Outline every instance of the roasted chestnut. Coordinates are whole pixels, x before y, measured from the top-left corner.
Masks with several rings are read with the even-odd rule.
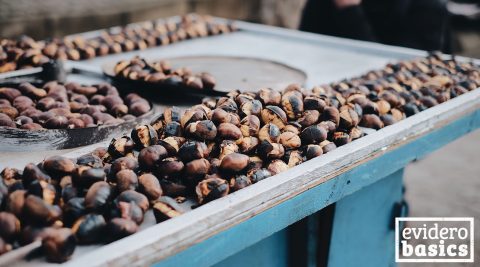
[[[120,171],[125,169],[129,169],[135,171],[136,171],[139,165],[138,160],[132,157],[122,157],[113,161],[110,168],[110,172],[109,174],[113,177],[115,177],[116,173]]]
[[[272,176],[272,173],[268,170],[263,168],[261,169],[255,169],[251,172],[248,173],[249,177],[252,182],[252,183],[256,183],[262,180],[271,176]]]
[[[111,187],[108,183],[103,181],[100,181],[93,184],[88,190],[85,196],[85,207],[91,211],[100,212],[104,211],[107,207],[109,201],[111,200],[113,191]]]
[[[242,137],[242,133],[238,127],[233,124],[229,123],[222,123],[218,126],[217,133],[218,138],[229,140],[236,140],[241,138]]]
[[[36,180],[29,184],[27,191],[27,194],[31,195],[35,195],[43,199],[46,203],[51,204],[53,204],[56,199],[56,190],[54,186],[45,181],[40,180]]]
[[[287,170],[289,169],[289,166],[283,161],[279,159],[275,159],[277,160],[274,160],[269,164],[267,168],[269,172],[273,175],[274,175]]]
[[[107,235],[109,240],[107,241],[114,241],[133,234],[137,232],[139,228],[137,224],[131,220],[122,218],[113,218],[113,219],[109,221],[106,227]]]
[[[20,232],[20,222],[17,217],[13,214],[8,212],[0,212],[0,237],[4,240],[11,243]]]
[[[260,127],[260,121],[257,116],[253,115],[248,115],[243,118],[240,123],[240,132],[241,130],[243,136],[246,137],[251,136],[255,136],[258,134]]]
[[[195,159],[199,159],[208,156],[208,149],[205,143],[201,142],[195,142],[191,141],[183,144],[180,148],[178,152],[178,156],[185,162],[187,162],[191,161]]]
[[[116,187],[119,193],[127,190],[135,190],[138,186],[138,178],[136,174],[131,170],[125,169],[127,170],[122,170],[117,173],[116,176]]]
[[[159,145],[152,145],[141,150],[138,156],[138,161],[140,168],[146,171],[150,171],[154,169],[156,165],[156,163],[160,161],[168,156],[168,152],[167,151],[163,146]]]
[[[106,177],[106,174],[103,168],[93,168],[86,166],[80,166],[78,167],[77,167],[72,176],[72,183],[75,187],[82,188],[88,188],[93,184],[100,181],[105,181]]]
[[[337,146],[341,146],[351,142],[352,139],[351,138],[349,134],[344,132],[335,132],[333,135],[333,141],[336,145]]]
[[[237,191],[246,187],[252,184],[252,183],[248,177],[244,175],[238,175],[238,176],[231,178],[229,183],[231,192]]]
[[[118,139],[113,138],[108,148],[108,152],[112,157],[117,158],[123,157],[132,152],[134,147],[134,143],[131,139],[131,138],[127,136],[124,136]]]
[[[159,175],[161,177],[175,177],[179,175],[183,171],[184,167],[184,163],[179,159],[175,157],[170,157],[162,160],[156,163],[157,167],[155,171],[155,173]]]
[[[285,156],[286,156],[288,164],[287,162],[287,164],[289,168],[293,167],[302,163],[305,161],[301,151],[297,150],[291,150],[287,152]]]
[[[13,214],[18,218],[22,217],[22,213],[25,201],[26,195],[26,190],[16,190],[14,191],[9,194],[6,202],[6,206],[5,210]]]
[[[60,228],[58,229],[52,228],[45,232],[45,236],[42,241],[42,249],[45,254],[47,259],[49,262],[60,263],[64,262],[70,259],[76,247],[76,239],[72,232],[70,228]]]
[[[312,144],[318,144],[323,141],[327,139],[327,132],[324,127],[321,127],[317,125],[313,125],[306,128],[301,132],[300,137],[303,145]]]
[[[215,125],[212,121],[208,120],[200,120],[202,121],[198,121],[188,124],[187,129],[188,134],[192,136],[196,139],[204,141],[205,140],[214,140],[217,134],[217,129]]]
[[[267,141],[271,143],[277,143],[279,139],[279,137],[281,133],[279,128],[275,124],[269,123],[267,124],[265,124],[260,130],[258,134],[258,137],[260,141]]]
[[[359,117],[357,112],[356,112],[354,108],[349,105],[345,105],[341,107],[340,106],[339,114],[340,119],[339,122],[339,127],[342,129],[348,130],[358,125],[359,121]]]
[[[134,222],[138,225],[139,225],[143,222],[144,218],[144,213],[142,209],[133,201],[128,202],[120,201],[114,201],[113,206],[109,211],[109,214],[110,218],[120,218],[132,220]]]
[[[301,93],[298,93],[298,91],[288,91],[282,95],[282,99],[281,101],[282,107],[286,114],[288,118],[292,120],[297,118],[300,117],[303,112],[304,108],[303,105],[303,101]]]
[[[153,175],[149,173],[144,173],[146,174],[143,174],[138,177],[139,187],[140,192],[141,192],[150,200],[155,200],[159,198],[162,194],[163,193],[160,184],[159,180]]]
[[[115,201],[120,202],[134,202],[141,208],[143,212],[146,212],[149,206],[149,202],[146,196],[142,194],[132,190],[128,190],[124,191],[118,195]]]
[[[360,126],[367,127],[365,128],[370,128],[378,130],[384,127],[384,124],[378,116],[374,114],[364,114],[361,121],[360,122]]]
[[[240,150],[243,153],[248,154],[253,153],[256,149],[259,143],[259,139],[255,137],[251,136],[247,136],[249,137],[244,137],[237,142]]]
[[[32,163],[28,163],[25,167],[23,171],[22,179],[24,186],[28,186],[32,181],[37,180],[44,180],[42,181],[50,182],[51,178],[48,174],[44,173],[38,166]]]
[[[61,210],[58,206],[54,206],[47,203],[40,198],[34,195],[28,195],[25,200],[22,217],[26,219],[29,223],[35,225],[50,225],[60,218],[61,214]]]
[[[220,169],[227,172],[239,172],[246,168],[249,162],[249,157],[245,155],[237,153],[231,153],[223,157],[222,161],[220,165]]]
[[[266,160],[277,159],[282,158],[285,152],[284,148],[281,144],[277,143],[271,143],[265,140],[261,142],[258,148],[258,153],[262,158]]]
[[[131,133],[131,137],[136,146],[140,149],[148,147],[148,146],[156,144],[158,141],[158,137],[157,133],[153,127],[151,125],[147,124],[148,125],[143,125],[135,127],[132,131]]]
[[[301,145],[301,141],[300,137],[296,134],[292,132],[288,131],[284,131],[286,132],[281,133],[279,137],[279,143],[285,147],[287,149],[295,149],[300,147]]]
[[[106,226],[106,222],[103,216],[98,214],[87,214],[76,221],[72,226],[72,230],[76,238],[80,244],[90,244],[95,243],[101,240],[103,232]]]
[[[271,123],[277,126],[280,130],[284,128],[287,122],[287,116],[285,112],[279,107],[275,106],[267,106],[261,111],[261,115],[262,121],[265,124]]]
[[[182,214],[179,207],[175,200],[169,197],[162,197],[156,201],[153,205],[153,210],[156,221],[158,223],[178,216]]]
[[[219,198],[226,196],[229,192],[229,187],[228,183],[224,180],[220,178],[210,178],[203,180],[197,185],[196,190],[197,195],[199,204],[204,204]]]
[[[305,155],[308,161],[309,160],[313,158],[317,157],[323,154],[323,150],[321,145],[322,143],[319,145],[308,145],[305,150]],[[328,141],[323,141],[326,142],[330,142]]]

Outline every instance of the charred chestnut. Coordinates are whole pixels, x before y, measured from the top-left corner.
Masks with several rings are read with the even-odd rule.
[[[339,127],[342,129],[348,130],[358,125],[360,119],[359,118],[358,114],[354,109],[354,108],[348,105],[343,105],[345,106],[340,107],[339,114],[340,118],[339,123]]]
[[[301,151],[297,150],[291,150],[286,153],[287,162],[288,167],[290,168],[300,164],[304,162],[304,158]]]
[[[254,115],[248,115],[241,120],[240,125],[240,132],[241,130],[243,136],[246,137],[251,136],[255,136],[258,134],[260,127],[260,121],[258,117]]]
[[[306,110],[303,114],[297,121],[302,127],[307,127],[317,123],[319,118],[320,114],[317,110]]]
[[[258,149],[258,153],[264,160],[277,159],[282,158],[285,152],[284,148],[281,144],[277,143],[271,143],[267,141],[262,141],[259,146]]]
[[[237,191],[246,187],[252,184],[252,183],[248,177],[244,175],[240,175],[233,178],[231,178],[229,183],[231,192]]]
[[[286,114],[288,118],[292,120],[297,118],[300,117],[303,112],[304,109],[303,104],[303,100],[301,94],[296,91],[288,91],[282,95],[282,99],[281,101],[282,107]]]
[[[255,169],[250,173],[249,174],[250,180],[251,178],[252,183],[256,183],[262,180],[271,176],[272,176],[271,172],[268,170],[263,168],[261,169]]]
[[[108,148],[108,152],[112,157],[117,158],[123,157],[132,152],[134,147],[134,143],[131,139],[131,138],[127,136],[124,136],[118,139],[113,138]]]
[[[344,132],[335,132],[333,135],[333,141],[336,145],[337,146],[341,146],[351,142],[351,138],[349,134]]]
[[[258,137],[260,141],[267,141],[271,143],[277,143],[279,139],[280,134],[281,134],[280,130],[275,124],[269,123],[267,124],[265,124],[260,130],[258,134]]]
[[[258,138],[251,136],[247,136],[249,137],[244,137],[237,142],[238,144],[238,146],[241,152],[247,154],[254,152],[258,145],[260,143]]]
[[[163,222],[164,221],[178,216],[182,214],[181,213],[180,209],[174,199],[173,199],[169,197],[162,197],[159,199],[153,205],[153,210],[155,218],[157,223]]]
[[[284,128],[286,123],[287,123],[287,116],[285,112],[280,108],[276,106],[267,106],[261,111],[261,115],[262,121],[265,124],[271,123],[277,126],[280,130]]]
[[[187,162],[191,161],[195,159],[199,159],[208,156],[208,149],[205,143],[201,142],[185,142],[180,148],[178,152],[178,156],[185,162]]]
[[[147,124],[148,125],[143,125],[135,127],[132,131],[131,133],[131,137],[136,146],[140,149],[143,148],[156,144],[158,140],[158,136],[156,131],[155,130],[151,125]]]
[[[224,180],[220,178],[209,178],[202,181],[197,185],[196,190],[197,197],[200,204],[204,204],[219,198],[226,196],[229,192],[229,187],[228,183]]]
[[[201,120],[203,121],[198,121],[188,124],[187,128],[186,129],[189,135],[190,135],[199,140],[214,140],[217,134],[217,129],[215,125],[212,121],[208,120]]]
[[[327,139],[327,132],[324,127],[321,127],[317,125],[313,125],[306,128],[301,132],[300,137],[303,145],[312,144],[318,144],[323,141]]]

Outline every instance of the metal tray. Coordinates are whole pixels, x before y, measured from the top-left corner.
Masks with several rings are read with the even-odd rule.
[[[170,62],[174,68],[187,67],[193,71],[193,73],[207,72],[213,75],[218,82],[213,90],[200,90],[181,85],[173,86],[175,85],[158,84],[124,78],[115,76],[113,69],[117,62],[110,62],[103,65],[102,68],[105,75],[111,79],[113,84],[118,88],[126,91],[139,93],[151,99],[157,99],[163,97],[181,97],[185,95],[216,96],[223,96],[233,89],[242,89],[245,91],[253,91],[258,88],[267,87],[281,89],[292,83],[304,84],[307,78],[306,74],[302,71],[281,63],[260,58],[246,57],[220,56],[213,55],[211,56],[202,55],[198,56],[179,57],[169,58],[160,58]],[[257,75],[260,73],[273,73],[276,75]],[[154,58],[146,58],[150,61],[159,60]]]

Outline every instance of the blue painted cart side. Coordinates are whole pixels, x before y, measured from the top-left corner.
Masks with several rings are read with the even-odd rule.
[[[286,228],[290,225],[320,210],[333,203],[338,202],[338,213],[332,236],[331,266],[345,266],[336,257],[338,250],[343,249],[345,237],[338,236],[337,231],[350,235],[352,240],[358,237],[359,231],[349,230],[349,224],[354,222],[345,222],[345,212],[349,212],[355,204],[355,200],[359,201],[358,207],[363,206],[364,202],[368,202],[371,209],[364,209],[365,216],[376,209],[383,209],[379,219],[373,226],[381,224],[383,233],[388,237],[390,233],[385,233],[387,225],[386,218],[390,203],[384,207],[372,206],[376,203],[371,203],[374,198],[379,199],[387,197],[381,183],[375,184],[374,183],[387,177],[383,183],[387,184],[392,183],[393,196],[385,201],[391,202],[399,198],[401,189],[401,170],[411,161],[420,158],[454,140],[480,127],[480,110],[476,110],[425,135],[357,166],[339,175],[335,179],[331,179],[269,209],[253,217],[188,248],[183,251],[153,265],[156,266],[210,266],[218,263],[232,256],[248,248],[257,244],[262,244],[285,246],[285,240],[277,236],[269,240],[264,239]],[[366,220],[361,209],[355,209],[355,216],[362,220]],[[386,247],[374,252],[383,253],[388,250],[389,245],[385,243]],[[379,259],[378,264],[384,263],[387,259]],[[365,251],[365,247],[356,249]],[[392,250],[394,244],[392,240],[391,246]],[[391,256],[389,251],[386,256]],[[363,266],[361,263],[355,266]],[[373,229],[367,232],[372,233]],[[390,211],[387,216],[391,216]]]
[[[403,168],[381,180],[357,192],[342,199],[335,204],[335,211],[330,245],[329,249],[328,266],[333,267],[340,266],[344,267],[355,266],[382,267],[391,266],[395,266],[394,245],[395,236],[392,224],[395,212],[395,204],[401,202],[402,198],[402,190]]]

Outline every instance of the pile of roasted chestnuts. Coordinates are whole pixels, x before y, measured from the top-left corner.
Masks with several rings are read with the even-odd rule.
[[[167,108],[159,118],[151,124],[139,125],[128,135],[113,139],[107,148],[99,148],[74,160],[58,156],[51,157],[38,164],[29,164],[22,170],[7,168],[1,172],[0,189],[0,253],[41,238],[42,248],[49,261],[62,262],[69,258],[77,244],[109,242],[137,232],[147,210],[152,209],[157,223],[178,216],[184,212],[179,204],[193,198],[198,206],[222,197],[284,171],[305,161],[325,154],[364,135],[361,126],[378,129],[391,124],[451,98],[477,88],[480,84],[479,66],[469,62],[458,62],[453,59],[444,60],[438,53],[427,57],[388,65],[383,70],[370,72],[360,77],[307,90],[293,83],[280,92],[265,87],[254,92],[231,91],[226,98],[208,99],[182,112],[176,107]]]
[[[114,67],[114,72],[117,77],[120,77],[125,79],[143,81],[149,83],[159,84],[167,86],[182,86],[195,89],[213,90],[217,81],[215,79],[211,74],[204,72],[197,74],[193,73],[189,68],[185,67],[173,69],[170,62],[163,60],[150,62],[137,56],[129,61],[124,60],[117,63]]]
[[[48,62],[49,58],[58,59],[81,60],[111,54],[145,49],[151,47],[166,45],[184,40],[228,33],[236,30],[235,26],[231,23],[215,22],[212,17],[193,14],[189,14],[181,17],[181,19],[174,18],[158,21],[149,21],[120,28],[114,28],[103,31],[96,37],[86,38],[79,36],[60,38],[55,38],[41,41],[37,41],[27,36],[23,36],[17,40],[5,39],[0,39],[0,73],[21,69],[39,66],[44,63]]]
[[[46,83],[41,89],[29,83],[20,84],[17,88],[0,88],[0,127],[9,127],[30,130],[55,129],[69,129],[91,127],[102,125],[111,125],[134,119],[150,111],[151,107],[147,100],[133,93],[122,98],[115,87],[106,83],[88,86],[72,83],[61,84],[54,81]]]

